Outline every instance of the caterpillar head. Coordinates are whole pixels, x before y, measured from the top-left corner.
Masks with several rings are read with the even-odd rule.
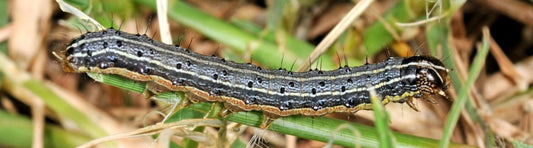
[[[444,92],[448,87],[450,80],[448,73],[450,71],[444,65],[441,61],[433,57],[427,56],[413,56],[403,60],[402,64],[408,65],[408,69],[410,74],[414,75],[413,79],[417,86],[418,90],[425,94],[437,94],[446,97],[446,95]]]

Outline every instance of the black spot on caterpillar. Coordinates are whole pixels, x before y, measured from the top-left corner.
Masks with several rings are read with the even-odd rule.
[[[406,102],[411,107],[416,110],[412,104],[413,98],[421,98],[436,94],[444,96],[449,82],[448,71],[440,60],[429,56],[414,56],[407,58],[391,57],[382,62],[354,67],[346,67],[334,70],[328,71],[288,72],[284,70],[274,70],[264,69],[250,64],[236,63],[212,56],[207,56],[198,54],[181,47],[164,44],[145,36],[139,36],[119,31],[112,28],[104,31],[87,33],[72,41],[67,47],[60,59],[64,70],[68,72],[90,72],[108,74],[116,74],[137,81],[153,82],[169,91],[182,91],[192,97],[194,101],[224,102],[228,111],[248,111],[255,110],[264,112],[266,116],[261,128],[266,128],[274,119],[280,116],[287,116],[299,114],[306,116],[319,116],[334,112],[348,112],[352,113],[362,109],[371,109],[370,90],[375,91],[383,103],[393,102],[402,103]]]

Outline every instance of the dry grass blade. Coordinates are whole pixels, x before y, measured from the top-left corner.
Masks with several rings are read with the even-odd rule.
[[[499,72],[494,74],[487,78],[486,85],[484,86],[485,90],[489,90],[493,88],[494,86],[498,86],[500,88],[507,88],[505,89],[498,89],[494,91],[484,91],[483,95],[491,104],[502,100],[519,91],[518,87],[516,87],[515,83],[509,79],[507,77],[503,72]],[[514,68],[518,74],[519,75],[523,76],[527,76],[533,73],[533,57],[531,57],[513,65]],[[523,79],[524,83],[529,84],[533,83],[533,78],[531,77],[523,77],[526,79]]]
[[[488,118],[487,122],[488,122],[490,127],[495,133],[508,141],[512,141],[516,139],[521,141],[525,141],[529,143],[533,142],[533,140],[532,135],[521,129],[504,120],[500,119],[494,119]]]
[[[50,29],[51,25],[49,21],[52,15],[52,2],[48,1],[17,0],[19,1],[13,1],[12,26],[12,31],[10,35],[8,53],[11,58],[15,61],[17,65],[22,67],[22,69],[27,69],[33,64],[43,62],[41,61],[35,61],[36,57],[40,55],[39,53],[45,53],[44,44],[44,40]],[[35,73],[35,70],[31,71]]]
[[[517,0],[475,0],[480,4],[482,4],[492,8],[493,9],[502,13],[523,23],[529,25],[533,25],[533,9],[530,4]]]
[[[314,50],[305,61],[309,61],[310,62],[305,62],[299,67],[297,71],[304,71],[308,69],[311,64],[312,63],[329,48],[332,43],[346,30],[348,26],[366,10],[374,1],[375,0],[362,0],[353,7],[350,11],[333,29],[317,46]]]
[[[6,25],[0,28],[0,42],[2,42],[6,41],[9,37],[11,33],[12,29],[12,25],[8,24],[9,25]]]
[[[32,111],[33,129],[33,136],[32,147],[35,148],[40,148],[44,147],[44,141],[43,143],[44,137],[43,138],[44,133],[44,129],[45,123],[44,124],[45,112],[45,105],[43,101],[39,99],[33,99],[32,106]]]
[[[424,25],[431,22],[439,20],[448,16],[445,12],[444,14],[442,14],[438,16],[433,17],[423,20],[415,22],[408,23],[404,23],[396,22],[396,26],[401,27],[414,27]]]
[[[196,127],[208,126],[213,127],[219,127],[223,125],[222,121],[215,119],[187,119],[189,120],[184,120],[176,122],[160,124],[153,125],[138,129],[130,132],[122,133],[101,138],[96,139],[89,142],[78,147],[79,148],[88,148],[104,142],[121,139],[135,137],[144,136],[148,136],[160,133],[166,130],[171,129],[175,131],[173,134],[176,135],[181,136],[195,140],[201,140],[201,142],[212,142],[216,140],[212,139],[206,139],[205,135],[200,133],[196,133],[189,129],[193,129]]]
[[[516,69],[512,63],[503,52],[501,48],[496,42],[493,37],[489,33],[490,45],[490,49],[498,64],[501,69],[502,74],[503,74],[508,78],[512,80],[515,83],[518,90],[523,91],[527,89],[528,85],[527,81],[523,81],[525,80],[516,70]]]
[[[459,120],[459,116],[463,111],[463,109],[469,98],[470,91],[481,70],[484,65],[486,57],[488,53],[489,40],[488,37],[489,27],[483,27],[483,38],[482,43],[479,44],[479,52],[476,56],[473,62],[472,67],[469,71],[467,79],[462,88],[458,93],[457,98],[452,106],[444,127],[443,137],[440,141],[440,147],[444,148],[450,146],[450,139],[457,124],[458,118]]]
[[[169,26],[167,14],[168,10],[168,0],[157,0],[157,14],[159,21],[158,20],[159,26],[159,28],[161,39],[162,42],[168,44],[173,44]]]
[[[86,21],[90,22],[96,26],[98,30],[103,30],[107,29],[95,20],[78,9],[65,2],[62,0],[56,0],[56,1],[60,7],[63,12],[71,13],[72,14],[82,20],[86,20]]]

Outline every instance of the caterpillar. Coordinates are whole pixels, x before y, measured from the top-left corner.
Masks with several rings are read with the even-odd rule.
[[[439,59],[429,56],[414,56],[406,58],[391,57],[381,62],[373,64],[367,64],[357,67],[342,67],[336,70],[324,71],[291,72],[282,69],[278,70],[265,69],[251,64],[233,62],[214,56],[207,56],[192,52],[185,48],[175,45],[165,44],[143,35],[134,35],[111,28],[103,31],[86,33],[74,39],[58,57],[64,70],[68,72],[83,73],[87,72],[119,75],[137,81],[149,82],[162,89],[158,91],[178,91],[185,92],[191,102],[207,101],[212,102],[223,102],[227,108],[223,115],[238,111],[262,111],[265,116],[261,127],[266,128],[278,117],[295,115],[314,116],[319,116],[335,112],[342,112],[353,113],[359,110],[371,110],[370,91],[374,91],[384,104],[391,102],[406,103],[413,109],[417,110],[413,103],[414,98],[425,98],[431,95],[447,96],[444,92],[448,87],[450,80],[448,75],[449,71]]]

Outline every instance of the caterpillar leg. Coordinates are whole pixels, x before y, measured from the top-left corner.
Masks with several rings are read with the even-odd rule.
[[[225,107],[225,108],[221,113],[220,111],[220,116],[225,118],[227,116],[230,114],[241,111],[243,110],[239,108],[228,104],[226,102]]]
[[[153,96],[158,95],[164,92],[168,91],[168,89],[164,87],[153,82],[147,82],[144,90],[142,94],[143,98],[148,99],[152,97]]]
[[[437,104],[436,100],[431,96],[427,96],[429,97],[424,98],[424,100],[433,104]]]
[[[418,112],[419,111],[414,103],[414,97],[410,97],[406,100],[406,104],[407,103],[409,107]]]
[[[266,113],[265,114],[264,112],[262,121],[259,127],[262,129],[266,129],[278,118],[280,117],[277,115]]]
[[[266,116],[264,116],[262,122],[259,127],[262,129],[267,129],[273,122],[274,120],[275,122],[275,118],[271,118]]]

